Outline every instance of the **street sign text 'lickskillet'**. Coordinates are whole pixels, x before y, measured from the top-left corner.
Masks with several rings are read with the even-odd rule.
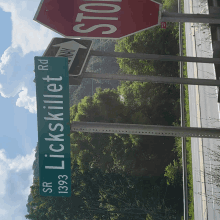
[[[45,26],[66,37],[98,38],[110,38],[117,39],[142,31],[160,24],[161,12],[161,7],[162,5],[156,2],[148,0],[75,0],[42,0],[35,15],[34,20]]]
[[[70,120],[69,109],[69,83],[68,62],[68,58],[62,57],[35,57],[35,74],[36,86],[37,104],[38,134],[39,156],[39,185],[40,195],[44,196],[67,197],[71,197],[71,176],[70,165],[71,167],[70,158],[70,128],[69,124]]]

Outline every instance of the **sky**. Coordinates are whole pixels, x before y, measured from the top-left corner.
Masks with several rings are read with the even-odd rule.
[[[36,98],[36,89],[34,81],[34,56],[41,56],[53,37],[61,37],[61,36],[32,20],[35,14],[41,0],[0,0],[0,28],[1,26],[0,56],[0,146],[0,220],[26,220],[25,215],[28,214],[26,206],[27,200],[30,193],[30,187],[33,183],[33,172],[32,167],[35,156],[34,150],[38,142],[37,123]]]

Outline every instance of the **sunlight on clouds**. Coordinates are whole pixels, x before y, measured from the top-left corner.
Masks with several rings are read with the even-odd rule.
[[[0,68],[0,72],[1,74],[5,74],[5,72],[3,68],[5,64],[6,66],[9,62],[10,57],[9,53],[10,47],[6,49],[3,54],[1,58]]]
[[[8,213],[7,210],[3,209],[0,208],[0,216],[4,216]]]
[[[5,150],[4,149],[0,149],[0,163],[2,160],[3,162],[7,162],[7,160],[5,155]],[[1,172],[1,169],[0,169],[0,172]],[[0,167],[0,168],[2,168]]]
[[[1,83],[0,85],[0,93],[2,97],[7,98],[7,97],[3,92],[3,87]]]
[[[16,105],[19,107],[24,107],[24,108],[29,110],[32,113],[37,113],[36,101],[36,97],[32,97],[28,96],[28,89],[24,87],[24,88],[21,89],[24,90],[19,93],[19,97],[16,102]]]
[[[3,11],[7,12],[11,12],[11,7],[12,9],[13,5],[12,1],[8,0],[9,1],[1,0],[0,1],[0,5],[3,10]]]
[[[1,58],[0,68],[0,72],[2,75],[6,75],[7,78],[9,75],[8,73],[10,72],[11,73],[13,72],[13,68],[14,70],[11,60],[12,62],[12,55],[16,52],[14,48],[10,47],[8,47],[4,52]]]
[[[25,77],[22,75],[18,74],[19,72],[20,65],[19,58],[20,60],[19,52],[20,52],[18,48],[15,48],[9,47],[4,53],[1,58],[0,69],[0,79],[1,83],[0,92],[1,96],[6,98],[13,97],[19,92],[24,85],[24,80],[21,80]]]
[[[1,175],[0,182],[0,195],[5,195],[6,192],[5,188],[6,189],[7,180],[10,173],[10,172],[14,171],[18,173],[19,171],[26,170],[31,170],[32,168],[33,162],[35,158],[35,153],[34,149],[33,149],[31,154],[27,154],[26,156],[22,156],[18,155],[16,158],[12,159],[10,159],[6,158],[5,151],[6,150],[2,149],[0,151],[0,177]],[[29,193],[29,185],[24,191],[23,189],[23,194],[28,195]],[[33,175],[32,175],[28,177],[30,184],[32,184],[32,182],[31,178],[33,178]]]
[[[52,38],[57,36],[57,34],[37,23],[33,21],[34,15],[41,0],[0,0],[0,7],[6,12],[10,12],[11,14],[12,29],[11,36],[5,36],[12,39],[11,46],[4,51],[1,52],[2,56],[0,58],[0,96],[7,98],[13,97],[17,98],[16,106],[24,108],[32,113],[36,113],[36,88],[33,82],[35,75],[33,72],[34,66],[34,56],[42,56],[43,52],[47,47]],[[3,147],[8,151],[0,148],[0,202],[1,206],[0,211],[0,220],[21,220],[25,219],[24,214],[26,214],[26,206],[27,198],[30,193],[30,187],[33,183],[33,172],[32,167],[35,157],[35,152],[33,148],[31,154],[19,155],[13,158],[9,158],[10,153],[7,149],[7,145]],[[30,141],[25,141],[28,146],[23,145],[23,149],[31,149]],[[3,29],[2,34],[6,34]]]
[[[28,181],[28,185],[23,191],[22,189],[22,194],[27,198],[29,195],[31,191],[30,185],[31,187],[33,184],[33,174],[32,174],[30,175],[29,175],[28,179],[27,183]]]
[[[30,169],[30,167],[32,167],[34,159],[35,159],[35,153],[34,149],[33,149],[31,154],[27,154],[26,156],[22,156],[18,155],[15,159],[8,159],[10,160],[10,164],[9,162],[8,166],[10,170],[16,170],[14,171],[19,172],[21,170],[26,169]]]
[[[10,57],[9,53],[11,52],[9,52],[11,48],[10,47],[6,49],[1,58],[0,69],[0,73],[5,75],[5,71],[4,71],[3,67],[9,63]]]
[[[0,209],[0,218],[3,220],[24,220],[24,218],[25,217],[21,216],[20,209],[20,204],[18,205],[13,206],[8,204],[5,204],[3,199],[2,202],[0,199],[0,203],[4,209]]]
[[[5,187],[6,189],[6,181],[8,176],[7,169],[7,160],[5,155],[5,151],[4,149],[0,149],[0,177],[1,175],[0,182],[0,195],[4,195],[6,192]]]
[[[35,13],[40,1],[11,1],[7,4],[5,0],[0,0],[0,6],[3,10],[7,12],[11,12],[12,26],[12,47],[16,47],[20,46],[22,49],[24,55],[32,51],[38,51],[46,49],[51,39],[55,36],[57,36],[57,34],[45,27],[39,24],[36,25],[36,23],[33,19]]]
[[[1,206],[0,211],[0,219],[9,220],[24,220],[24,213],[26,213],[26,207],[23,206],[26,204],[27,198],[30,193],[30,187],[33,183],[33,172],[32,168],[33,162],[35,158],[35,153],[34,148],[31,153],[24,156],[20,155],[13,159],[8,159],[5,153],[5,149],[0,149],[0,177],[1,175],[0,182],[0,202]]]
[[[33,87],[34,83],[33,84],[34,75],[33,71],[30,71],[30,67],[34,68],[33,63],[34,61],[26,63],[26,61],[34,59],[29,56],[21,57],[19,53],[21,53],[21,49],[17,48],[9,47],[2,56],[0,66],[0,80],[1,81],[0,88],[0,93],[2,97],[6,98],[13,97],[17,95],[19,96],[16,103],[17,107],[23,107],[28,110],[32,113],[36,113],[36,101],[35,92],[35,87]],[[29,95],[28,93],[29,90]],[[32,98],[31,96],[32,93]]]
[[[36,113],[36,107],[35,88],[32,84],[34,77],[33,71],[34,67],[34,63],[33,59],[35,55],[42,56],[41,51],[45,50],[53,37],[59,36],[59,35],[34,21],[33,22],[33,18],[39,5],[40,0],[23,1],[11,0],[0,0],[0,7],[6,12],[11,12],[12,28],[12,43],[10,47],[5,51],[1,58],[0,63],[0,95],[6,98],[13,97],[19,94],[19,97],[16,103],[17,107],[23,107],[28,110],[32,113]]]
[[[12,16],[13,23],[12,36],[12,46],[15,47],[20,46],[22,49],[24,55],[32,51],[36,51],[45,50],[47,47],[51,39],[53,38],[54,34],[46,28],[40,25],[40,29],[34,29],[31,25],[30,21],[27,21],[24,20],[19,17],[17,13],[13,13]],[[31,22],[35,22],[33,21],[31,21]]]

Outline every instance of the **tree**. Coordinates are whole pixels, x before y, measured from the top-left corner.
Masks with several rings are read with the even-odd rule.
[[[71,134],[71,167],[72,179],[71,183],[72,195],[70,198],[63,198],[43,197],[39,195],[39,181],[35,181],[30,190],[34,200],[30,203],[31,209],[29,214],[25,217],[29,219],[80,219],[110,219],[135,219],[137,215],[139,219],[145,219],[146,215],[155,216],[159,219],[164,219],[164,213],[167,212],[171,217],[173,210],[167,210],[166,201],[161,200],[161,195],[165,188],[155,183],[154,178],[149,175],[159,176],[164,173],[165,163],[164,155],[169,155],[170,152],[160,145],[162,140],[166,142],[166,138],[161,137],[129,135],[109,134],[99,134],[75,132]],[[87,121],[92,121],[129,123],[137,123],[137,119],[131,114],[136,105],[128,105],[130,96],[126,97],[123,103],[120,99],[119,92],[115,90],[103,90],[99,89],[93,97],[85,97],[77,106],[75,105],[70,109],[71,118],[71,122],[76,120]],[[145,89],[137,84],[132,96],[139,94],[144,98]],[[142,112],[140,103],[136,110]],[[152,121],[146,117],[146,120]],[[163,191],[159,191],[160,187]]]
[[[82,170],[88,169],[91,166],[98,167],[109,172],[115,171],[120,172],[126,171],[127,173],[135,175],[159,175],[164,172],[166,165],[172,161],[174,154],[171,150],[172,150],[174,143],[174,139],[170,137],[142,136],[134,135],[104,134],[86,133],[76,132],[71,135],[72,151],[74,155],[77,155],[77,160]],[[123,88],[128,88],[129,94],[122,93],[125,97],[124,103],[120,100],[119,93],[115,90],[98,90],[94,97],[85,97],[77,106],[73,106],[70,111],[71,121],[88,121],[136,124],[140,123],[144,124],[148,124],[152,123],[151,117],[148,113],[151,107],[146,104],[141,105],[146,99],[146,90],[141,87],[134,87],[131,89],[127,86]],[[137,99],[138,95],[142,100]],[[136,103],[131,103],[135,100]],[[141,104],[135,104],[139,102]]]
[[[167,215],[173,219],[174,214],[172,210],[164,210],[167,208],[160,202],[160,188],[158,184],[160,182],[160,178],[136,177],[114,173],[105,173],[98,168],[94,168],[87,170],[83,173],[81,172],[79,167],[75,161],[71,159],[71,172],[72,176],[71,185],[71,198],[59,197],[60,198],[52,197],[43,197],[39,195],[39,178],[30,189],[34,199],[31,203],[31,210],[29,215],[24,216],[29,219],[53,219],[51,220],[60,219],[65,219],[69,220],[74,219],[97,219],[101,220],[114,219],[120,220],[125,219],[131,220],[136,219],[146,219],[146,216],[151,216],[155,219],[169,219]]]
[[[182,190],[180,186],[168,185],[164,175],[165,167],[177,157],[172,150],[174,146],[174,138],[170,137],[146,136],[114,134],[101,134],[76,132],[71,134],[71,194],[71,198],[59,197],[43,197],[39,195],[39,178],[34,180],[31,190],[32,201],[27,201],[31,211],[25,217],[29,219],[45,220],[62,219],[69,220],[75,219],[84,220],[88,219],[105,220],[118,220],[141,219],[145,220],[160,219],[174,219],[178,209],[181,210]],[[77,121],[142,124],[172,125],[179,122],[179,87],[171,85],[134,82],[124,82],[116,89],[97,89],[93,97],[83,97],[90,93],[89,80],[83,82],[79,87],[79,90],[70,90],[76,92],[73,97],[76,101],[70,109],[70,122]],[[165,30],[155,28],[118,41],[115,51],[125,51],[131,53],[139,53],[178,54],[178,49],[175,26],[170,26]],[[178,66],[176,62],[165,62],[140,60],[118,59],[120,68],[119,72],[130,74],[147,74],[171,76],[178,76]],[[106,58],[101,59],[97,58],[93,63],[93,67],[101,72],[101,65],[108,74],[112,67]],[[96,85],[105,88],[98,80]],[[117,72],[114,66],[111,73]],[[38,161],[33,165],[34,170]],[[176,196],[180,197],[178,202]]]
[[[70,86],[69,90],[70,98],[70,107],[74,104],[78,104],[82,98],[83,99],[86,96],[92,96],[92,87],[93,89],[93,94],[99,86],[101,88],[103,89],[108,88],[112,89],[114,88],[116,89],[119,84],[119,80],[106,80],[92,79],[84,78],[79,86]],[[116,73],[119,71],[119,67],[116,61],[116,58],[104,57],[91,57],[88,63],[86,70],[86,72],[105,73]],[[114,49],[116,41],[114,40],[93,39],[92,49],[94,50],[109,51],[114,51]]]
[[[134,35],[118,40],[115,46],[115,52],[141,53],[155,54],[166,55],[176,55],[179,53],[178,38],[178,26],[175,24],[169,22],[166,29],[162,29],[158,26],[148,30],[140,32]],[[170,62],[172,61],[167,62],[154,60],[155,61],[149,60],[145,60],[122,58],[117,58],[117,62],[118,62],[121,70],[126,74],[143,75],[147,74],[148,75],[171,76],[179,76],[178,69],[178,62]]]

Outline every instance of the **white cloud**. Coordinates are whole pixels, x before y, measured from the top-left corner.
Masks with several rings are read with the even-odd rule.
[[[32,113],[36,113],[36,88],[33,79],[35,78],[34,69],[34,56],[41,56],[53,37],[60,36],[32,20],[41,0],[0,0],[0,7],[5,11],[11,13],[12,31],[12,36],[5,36],[11,38],[11,44],[0,58],[0,94],[2,97],[9,98],[13,97],[17,98],[16,103],[17,106],[27,109]],[[31,154],[19,155],[12,159],[7,156],[6,151],[0,148],[0,202],[1,206],[0,211],[0,220],[23,220],[25,219],[24,215],[28,213],[26,208],[27,198],[30,193],[30,187],[33,183],[33,172],[32,167],[35,156],[35,152],[33,148]],[[23,147],[28,150],[31,146],[27,138]],[[7,32],[2,31],[1,34],[5,34]]]
[[[5,11],[11,13],[12,29],[12,44],[3,54],[0,61],[0,94],[2,97],[9,98],[18,95],[18,98],[16,104],[18,106],[27,109],[32,113],[36,113],[36,95],[35,86],[33,82],[34,77],[35,77],[33,72],[34,68],[34,56],[41,56],[46,48],[53,37],[59,36],[58,34],[43,26],[32,20],[39,5],[40,0],[31,0],[27,1],[13,0],[0,0],[0,7]]]
[[[0,218],[4,220],[22,220],[27,219],[22,214],[20,209],[20,205],[14,205],[14,206],[7,204],[2,205],[5,201],[0,199],[0,202],[3,207],[4,205],[4,209],[0,209]]]
[[[0,182],[0,195],[4,195],[8,192],[6,192],[7,181],[10,175],[14,172],[16,172],[19,177],[19,172],[23,171],[24,170],[30,170],[32,174],[32,168],[33,162],[35,158],[35,153],[34,149],[33,149],[31,154],[27,154],[26,156],[22,156],[18,155],[16,158],[12,159],[8,159],[5,154],[5,150],[1,148],[0,153],[0,177],[1,175]],[[29,185],[31,176],[27,176],[28,181],[27,180],[28,186],[28,187],[33,184],[32,183]],[[23,189],[23,193],[27,196],[29,193],[29,191],[27,195],[27,187],[24,191]],[[11,179],[10,182],[12,181]]]
[[[29,110],[32,113],[37,113],[36,98],[37,97],[32,97],[28,96],[28,89],[24,87],[22,92],[19,93],[19,97],[16,102],[16,105],[19,107],[24,107],[24,108]]]
[[[7,212],[8,214],[7,210],[3,209],[0,208],[0,216],[6,216]]]
[[[23,67],[19,64],[22,64],[21,59],[19,55],[19,48],[15,48],[9,47],[4,53],[1,58],[2,62],[0,64],[0,74],[1,72],[0,78],[1,83],[0,94],[4,97],[13,97],[21,90],[24,85],[24,79],[23,81],[24,76],[19,70],[23,69],[21,68]]]
[[[39,5],[40,1],[18,1],[14,0],[12,1],[0,0],[0,6],[3,10],[7,12],[11,12],[12,26],[12,48],[20,47],[22,48],[23,56],[32,51],[40,51],[46,49],[50,41],[54,36],[58,36],[57,34],[45,27],[33,21],[33,18]]]
[[[8,159],[8,167],[11,171],[13,170],[17,172],[22,171],[20,170],[26,169],[26,170],[31,168],[32,167],[35,156],[35,152],[34,149],[33,149],[31,154],[27,154],[26,156],[22,156],[18,155],[15,159]]]
[[[4,195],[6,192],[5,187],[6,189],[6,182],[8,175],[6,169],[6,165],[5,165],[7,161],[4,153],[5,152],[4,148],[3,150],[0,150],[0,174],[1,178],[0,179],[0,195]]]
[[[32,168],[33,162],[35,158],[35,153],[34,148],[31,153],[24,156],[18,155],[16,158],[12,159],[7,158],[6,154],[4,149],[0,149],[0,177],[1,175],[0,182],[0,202],[1,206],[0,211],[0,219],[9,220],[23,220],[25,219],[24,215],[27,214],[27,207],[26,209],[27,198],[30,193],[30,187],[33,183],[33,172]]]
[[[3,67],[9,63],[10,56],[9,53],[10,48],[7,48],[1,58],[0,69],[1,74],[5,74],[5,72],[3,68]]]
[[[22,193],[27,199],[31,191],[30,187],[33,183],[33,174],[32,174],[30,175],[29,175],[27,183],[28,183],[26,188],[23,190],[22,189]],[[33,162],[32,163],[33,165]]]
[[[23,107],[28,110],[32,113],[36,113],[36,89],[34,81],[35,75],[33,71],[34,67],[34,58],[32,53],[31,53],[23,57],[19,55],[23,52],[18,48],[9,47],[4,53],[1,59],[2,61],[0,64],[0,93],[2,97],[9,98],[18,95],[18,98],[15,104],[19,107]]]
[[[22,49],[24,55],[32,51],[38,51],[46,49],[51,39],[53,38],[54,34],[46,28],[42,26],[41,25],[39,29],[37,29],[32,26],[33,20],[31,22],[29,21],[24,20],[20,18],[17,12],[13,12],[12,15],[13,26],[12,33],[12,46],[15,47],[20,46]]]

